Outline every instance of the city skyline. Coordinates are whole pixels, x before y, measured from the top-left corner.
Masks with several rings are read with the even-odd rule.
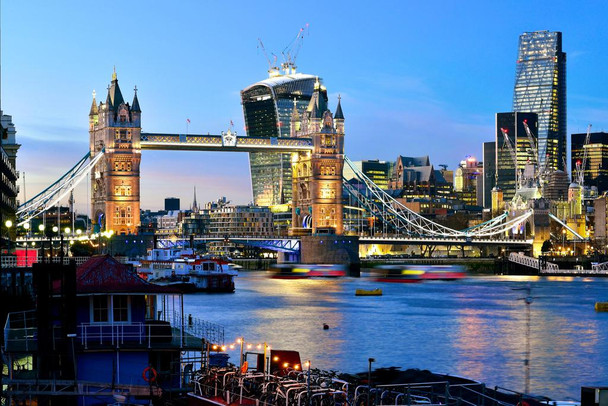
[[[281,10],[241,2],[236,12],[219,5],[188,3],[173,10],[162,10],[160,3],[142,10],[143,3],[124,5],[120,9],[67,2],[55,8],[49,5],[3,4],[2,110],[13,117],[20,147],[16,169],[26,173],[27,198],[33,196],[70,168],[88,149],[88,113],[93,88],[102,99],[115,65],[119,82],[127,99],[138,85],[143,131],[202,134],[224,132],[233,121],[238,134],[245,134],[239,91],[267,77],[267,63],[256,39],[261,38],[268,52],[279,53],[306,23],[310,25],[297,61],[299,72],[321,76],[327,86],[330,108],[335,108],[340,93],[346,121],[346,153],[352,160],[369,159],[394,160],[397,155],[430,155],[431,163],[455,169],[464,156],[473,155],[482,161],[482,142],[494,140],[494,114],[511,108],[519,34],[528,31],[546,30],[563,32],[563,49],[568,55],[568,134],[584,132],[589,122],[599,131],[607,127],[608,88],[599,71],[606,61],[600,45],[606,38],[599,15],[607,7],[599,1],[578,6],[553,4],[549,14],[540,2],[524,16],[517,9],[524,2],[501,6],[477,3],[461,10],[456,3],[442,3],[446,15],[436,15],[432,6],[385,3],[390,7],[368,10],[354,2],[324,5],[322,14],[314,6],[293,17],[278,19]],[[239,204],[252,201],[248,154],[227,154],[144,151],[142,159],[142,208],[162,208],[165,197],[176,196],[189,206],[193,187],[197,186],[199,201],[211,201],[222,195]],[[88,206],[85,181],[75,196],[80,213]],[[582,17],[579,22],[565,20],[575,9]],[[265,15],[273,24],[254,18]],[[206,15],[204,23],[197,18]]]

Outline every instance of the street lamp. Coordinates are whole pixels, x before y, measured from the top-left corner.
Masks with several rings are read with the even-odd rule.
[[[368,361],[368,391],[367,406],[371,405],[370,404],[371,392],[372,386],[371,375],[372,363],[376,361],[375,360],[374,358],[369,358]]]
[[[5,223],[5,225],[7,229],[7,234],[8,248],[8,252],[10,255],[10,248],[11,250],[10,243],[11,243],[10,228],[11,228],[13,224],[11,220],[7,220]]]
[[[38,229],[40,231],[41,237],[41,247],[42,251],[41,254],[43,259],[41,260],[44,261],[44,235],[45,225],[43,224],[39,224]]]

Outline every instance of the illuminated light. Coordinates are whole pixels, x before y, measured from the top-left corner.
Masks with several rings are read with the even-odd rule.
[[[296,364],[294,367],[294,369],[299,370],[300,366],[301,365]]]
[[[308,368],[311,364],[310,363],[309,361],[308,361],[304,363],[304,366]]]
[[[11,220],[7,220],[5,223],[5,225],[7,228],[11,228],[13,224]]]
[[[229,347],[231,348],[229,349],[234,349],[235,347],[234,343],[233,345],[232,343]]]
[[[262,347],[261,343],[260,345],[259,343],[256,348],[259,349],[263,348]]]
[[[56,232],[60,229],[56,226],[53,226],[52,229],[53,232]]]
[[[283,366],[285,368],[287,368],[289,365],[289,363],[284,363]]]
[[[66,227],[64,230],[66,234],[70,234],[71,230],[69,227]]]
[[[239,344],[243,343],[241,342],[243,341],[239,338],[235,341]]]
[[[247,344],[247,349],[251,349],[252,348],[252,344]]]
[[[226,346],[222,346],[221,349],[222,351],[226,351],[227,347]]]
[[[214,350],[218,349],[217,348],[217,345],[213,345],[212,348]]]
[[[276,355],[273,359],[273,361],[277,362],[278,360],[279,362],[279,357],[277,356]]]

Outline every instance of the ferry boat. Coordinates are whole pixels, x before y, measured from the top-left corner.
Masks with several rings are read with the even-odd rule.
[[[234,277],[238,275],[235,265],[231,264],[228,258],[196,255],[192,249],[153,249],[148,257],[140,262],[138,274],[149,282],[154,284],[174,287],[179,289],[183,292],[231,293],[235,291]]]
[[[456,280],[465,278],[467,274],[466,270],[461,265],[380,265],[373,270],[376,275],[376,281],[381,282],[410,283],[417,283],[429,280]]]
[[[271,278],[278,279],[288,279],[321,278],[333,278],[346,276],[346,266],[338,264],[337,265],[321,264],[276,264],[269,269],[271,273]]]

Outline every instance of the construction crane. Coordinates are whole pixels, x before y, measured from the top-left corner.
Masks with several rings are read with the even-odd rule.
[[[500,128],[502,134],[504,139],[504,145],[506,145],[512,158],[516,175],[516,189],[520,189],[522,185],[521,184],[521,178],[518,167],[517,158],[516,154],[515,149],[508,136],[508,130],[504,128]]]
[[[281,64],[281,68],[284,70],[285,74],[295,73],[297,68],[296,63],[297,57],[302,46],[304,34],[307,32],[309,25],[308,22],[304,27],[299,30],[296,36],[292,41],[292,42],[285,47],[282,52],[284,62]]]
[[[534,181],[538,183],[538,185],[542,187],[545,181],[547,160],[546,157],[542,162],[539,160],[538,147],[536,142],[536,138],[530,129],[526,119],[524,118],[523,123],[533,154],[537,167],[534,176]]]
[[[259,37],[258,40],[258,49],[262,49],[264,55],[267,60],[268,64],[268,72],[270,77],[276,76],[279,74],[279,70],[277,66],[276,67],[277,56],[273,54],[272,53],[273,58],[272,62],[267,52],[261,39]]]
[[[576,175],[573,180],[580,186],[583,187],[584,185],[584,173],[586,166],[588,151],[587,145],[589,144],[592,125],[589,123],[586,136],[585,141],[583,145],[583,158],[582,163],[580,160],[576,162]]]

